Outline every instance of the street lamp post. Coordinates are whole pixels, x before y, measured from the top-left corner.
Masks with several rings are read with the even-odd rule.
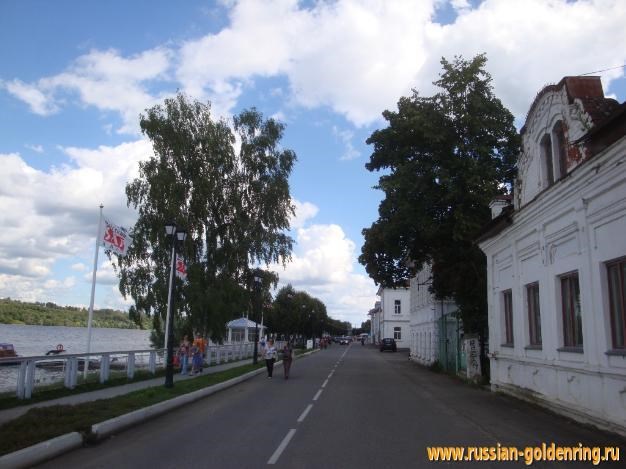
[[[186,230],[177,227],[175,223],[171,222],[165,225],[166,234],[172,245],[171,252],[171,260],[169,282],[165,337],[167,353],[165,384],[166,389],[173,387],[173,352],[174,332],[173,293],[174,275],[176,259],[176,248],[178,243],[183,243],[186,238]]]
[[[260,299],[262,278],[255,274],[254,279],[255,297],[256,295],[255,302],[255,334],[253,356],[253,364],[258,364],[258,353],[259,329],[258,324],[260,305],[261,300]]]

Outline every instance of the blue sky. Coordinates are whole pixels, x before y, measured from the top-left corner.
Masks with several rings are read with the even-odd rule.
[[[137,163],[150,155],[150,146],[138,132],[138,113],[181,90],[198,99],[211,101],[215,115],[227,118],[251,105],[287,124],[283,143],[299,156],[290,183],[298,211],[292,233],[297,242],[292,263],[280,273],[281,279],[324,300],[331,316],[359,325],[375,302],[376,287],[356,260],[362,244],[361,230],[375,221],[381,194],[373,189],[378,177],[363,168],[372,150],[364,142],[373,131],[385,125],[380,114],[413,88],[428,96],[440,70],[439,58],[486,52],[496,94],[515,115],[519,127],[536,93],[546,84],[558,82],[562,77],[613,68],[601,73],[606,94],[623,102],[626,98],[624,68],[614,68],[626,63],[626,5],[623,1],[463,0],[351,0],[298,2],[294,0],[238,1],[152,1],[5,0],[0,3],[0,221],[0,296],[87,306],[99,203],[111,221],[131,227],[136,215],[125,206],[124,185],[137,175]],[[104,256],[100,255],[96,306],[126,308],[130,304],[117,293],[116,279]]]

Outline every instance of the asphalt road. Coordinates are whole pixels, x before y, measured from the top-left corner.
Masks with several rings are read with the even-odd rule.
[[[530,405],[465,384],[452,377],[433,373],[408,361],[407,353],[381,353],[373,347],[354,344],[349,346],[336,345],[295,362],[289,380],[283,380],[282,367],[277,367],[273,379],[261,376],[123,432],[99,444],[72,452],[39,467],[51,468],[257,468],[272,465],[285,468],[409,468],[429,465],[467,467],[469,463],[428,463],[426,446],[532,446],[553,442],[566,445],[621,446],[623,463],[626,453],[626,442],[614,436],[575,423]],[[522,461],[507,463],[475,462],[472,467],[526,467]],[[531,467],[590,467],[590,463],[535,463]]]

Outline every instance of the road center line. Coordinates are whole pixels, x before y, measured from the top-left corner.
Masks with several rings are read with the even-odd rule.
[[[328,375],[328,379],[330,379],[333,375],[334,371],[332,372]]]
[[[324,388],[325,388],[325,387],[328,383],[329,380],[327,378],[322,385],[321,387]]]
[[[305,409],[297,420],[298,423],[301,423],[306,417],[313,406],[313,404],[309,404],[306,409]]]
[[[320,396],[323,391],[323,389],[320,389],[313,398],[313,401],[316,401]]]
[[[297,429],[290,429],[289,431],[278,447],[270,458],[267,463],[268,465],[272,465],[276,463],[294,435]]]

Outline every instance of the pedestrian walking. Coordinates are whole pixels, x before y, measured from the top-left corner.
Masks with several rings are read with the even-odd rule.
[[[269,339],[264,349],[264,356],[267,368],[268,374],[268,378],[272,378],[274,362],[276,361],[276,357],[277,353],[274,343],[273,339]]]
[[[293,349],[290,341],[287,341],[284,346],[282,350],[282,356],[284,372],[284,379],[288,379],[293,358]]]

